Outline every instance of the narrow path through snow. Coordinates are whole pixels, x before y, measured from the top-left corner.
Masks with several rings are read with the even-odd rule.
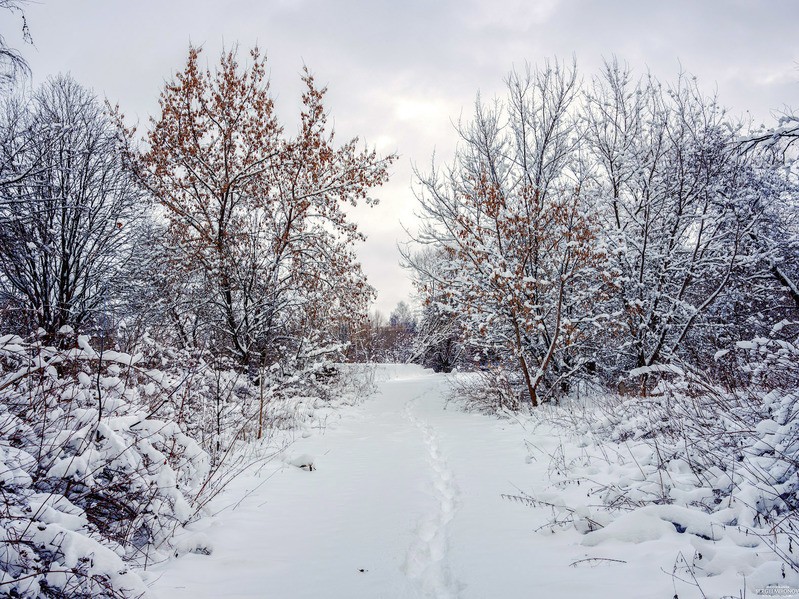
[[[379,392],[359,405],[333,414],[325,426],[319,425],[308,438],[296,439],[283,461],[275,460],[257,473],[239,477],[215,503],[216,509],[236,505],[198,523],[214,549],[211,556],[190,554],[151,570],[153,594],[163,599],[271,598],[276,599],[331,598],[354,599],[398,598],[465,599],[569,597],[599,599],[672,597],[671,578],[661,571],[673,558],[655,545],[589,548],[580,545],[581,536],[574,530],[552,534],[543,526],[551,516],[548,508],[535,508],[501,497],[521,490],[537,494],[549,485],[547,452],[555,453],[559,439],[526,430],[517,422],[464,413],[446,403],[450,380],[413,366],[381,366]],[[525,441],[531,438],[543,451],[532,455]],[[574,562],[596,564],[600,567],[570,567]],[[296,467],[313,460],[314,471]]]
[[[410,578],[417,582],[419,590],[427,596],[439,598],[454,598],[458,596],[458,586],[451,573],[448,561],[449,540],[447,526],[454,517],[458,503],[458,492],[452,472],[440,450],[438,437],[434,428],[414,415],[414,407],[418,399],[407,401],[405,408],[406,418],[421,431],[428,454],[428,460],[435,498],[435,504],[429,513],[423,517],[416,531],[416,536],[408,552],[404,569]]]
[[[268,464],[257,476],[241,476],[216,504],[233,503],[245,495],[239,506],[199,523],[214,546],[212,556],[187,555],[165,566],[153,586],[159,598],[173,598],[268,597],[282,598],[357,597],[455,597],[439,592],[451,586],[443,559],[444,538],[431,533],[426,523],[443,524],[443,478],[433,468],[444,464],[431,439],[407,415],[410,402],[435,402],[439,410],[445,379],[415,367],[397,367],[380,375],[390,379],[379,383],[379,392],[359,405],[333,414],[322,430],[311,428],[311,437],[298,439],[286,452],[285,463]],[[287,464],[314,461],[314,471],[307,471]]]

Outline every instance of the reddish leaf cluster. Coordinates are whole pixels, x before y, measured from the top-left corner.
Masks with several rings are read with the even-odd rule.
[[[277,119],[266,73],[266,61],[257,48],[251,52],[251,63],[246,69],[239,66],[235,50],[223,54],[215,72],[199,67],[200,50],[191,47],[186,68],[165,86],[160,99],[161,117],[152,121],[148,139],[149,149],[139,160],[139,172],[165,210],[175,266],[189,276],[201,276],[205,297],[214,304],[220,327],[231,341],[234,352],[242,362],[251,362],[255,354],[263,366],[275,351],[274,339],[293,327],[298,335],[306,334],[309,323],[356,318],[364,313],[373,294],[354,256],[353,245],[364,237],[348,219],[344,207],[363,200],[372,205],[371,190],[385,182],[393,155],[382,159],[373,151],[360,149],[357,138],[336,147],[333,132],[328,130],[323,101],[326,89],[317,87],[312,75],[305,69],[300,131],[295,138],[287,137]]]

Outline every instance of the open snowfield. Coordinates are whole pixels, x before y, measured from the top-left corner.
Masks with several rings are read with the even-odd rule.
[[[568,485],[554,489],[550,478],[551,456],[561,452],[561,438],[550,427],[465,413],[445,400],[452,381],[415,366],[389,366],[378,369],[378,392],[354,407],[332,413],[307,436],[299,437],[280,458],[236,480],[211,507],[216,514],[193,526],[213,550],[211,555],[189,554],[148,572],[155,596],[165,599],[236,598],[493,598],[568,597],[593,599],[703,597],[702,591],[671,576],[680,554],[701,573],[704,563],[716,564],[715,576],[699,579],[706,597],[741,596],[746,585],[753,589],[738,572],[757,566],[757,550],[731,532],[679,533],[663,512],[632,512],[596,533],[582,534],[573,527],[550,529],[553,509],[501,496],[527,494],[556,503],[585,497],[585,486]],[[766,555],[760,572],[776,572],[780,566]],[[581,449],[567,447],[562,451],[580,453]]]

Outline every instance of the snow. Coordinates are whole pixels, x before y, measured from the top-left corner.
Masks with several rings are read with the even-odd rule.
[[[635,377],[647,374],[660,373],[672,373],[680,376],[684,375],[684,371],[677,366],[669,364],[657,364],[653,365],[635,368],[629,371],[629,377]]]
[[[688,509],[677,505],[650,505],[625,514],[601,529],[587,533],[582,545],[595,546],[607,541],[623,541],[633,543],[641,543],[646,541],[662,539],[672,534],[681,534],[687,532],[717,542],[722,536],[722,527],[714,523],[710,516],[700,511]]]
[[[318,408],[307,431],[297,433],[281,455],[238,478],[208,506],[212,515],[193,524],[173,542],[181,558],[152,567],[147,574],[154,597],[172,599],[284,597],[409,598],[565,597],[593,599],[739,596],[746,587],[749,594],[770,583],[784,583],[779,562],[758,539],[733,526],[720,525],[716,515],[678,505],[652,505],[609,512],[598,507],[602,500],[591,496],[588,478],[615,484],[640,480],[648,455],[634,447],[626,463],[587,461],[588,452],[597,450],[585,439],[568,439],[545,419],[527,416],[503,419],[464,412],[448,399],[453,379],[413,366],[381,366],[376,373],[377,393],[355,406],[340,411]],[[687,476],[682,464],[676,462],[669,471],[674,477]],[[696,490],[685,488],[684,500],[697,499]],[[574,464],[574,473],[560,472],[563,464]],[[700,579],[701,590],[692,583],[692,571]]]

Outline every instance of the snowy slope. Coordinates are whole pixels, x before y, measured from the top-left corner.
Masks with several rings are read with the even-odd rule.
[[[560,502],[549,479],[550,455],[557,455],[562,440],[546,427],[524,430],[525,423],[465,413],[446,403],[449,379],[412,366],[381,367],[378,393],[357,406],[341,412],[291,446],[282,460],[274,461],[256,473],[238,478],[215,504],[216,509],[237,505],[199,523],[214,550],[210,556],[189,554],[150,572],[154,594],[163,598],[392,598],[409,597],[513,598],[517,597],[642,598],[701,597],[699,590],[670,576],[680,553],[688,560],[695,559],[698,543],[714,543],[689,534],[679,534],[670,523],[657,518],[640,518],[614,524],[618,538],[592,540],[573,529],[552,531],[547,525],[553,514],[552,507],[533,506],[501,496],[528,493]],[[744,584],[732,563],[730,569],[703,585],[708,596],[737,595]],[[562,492],[582,493],[577,485]]]

